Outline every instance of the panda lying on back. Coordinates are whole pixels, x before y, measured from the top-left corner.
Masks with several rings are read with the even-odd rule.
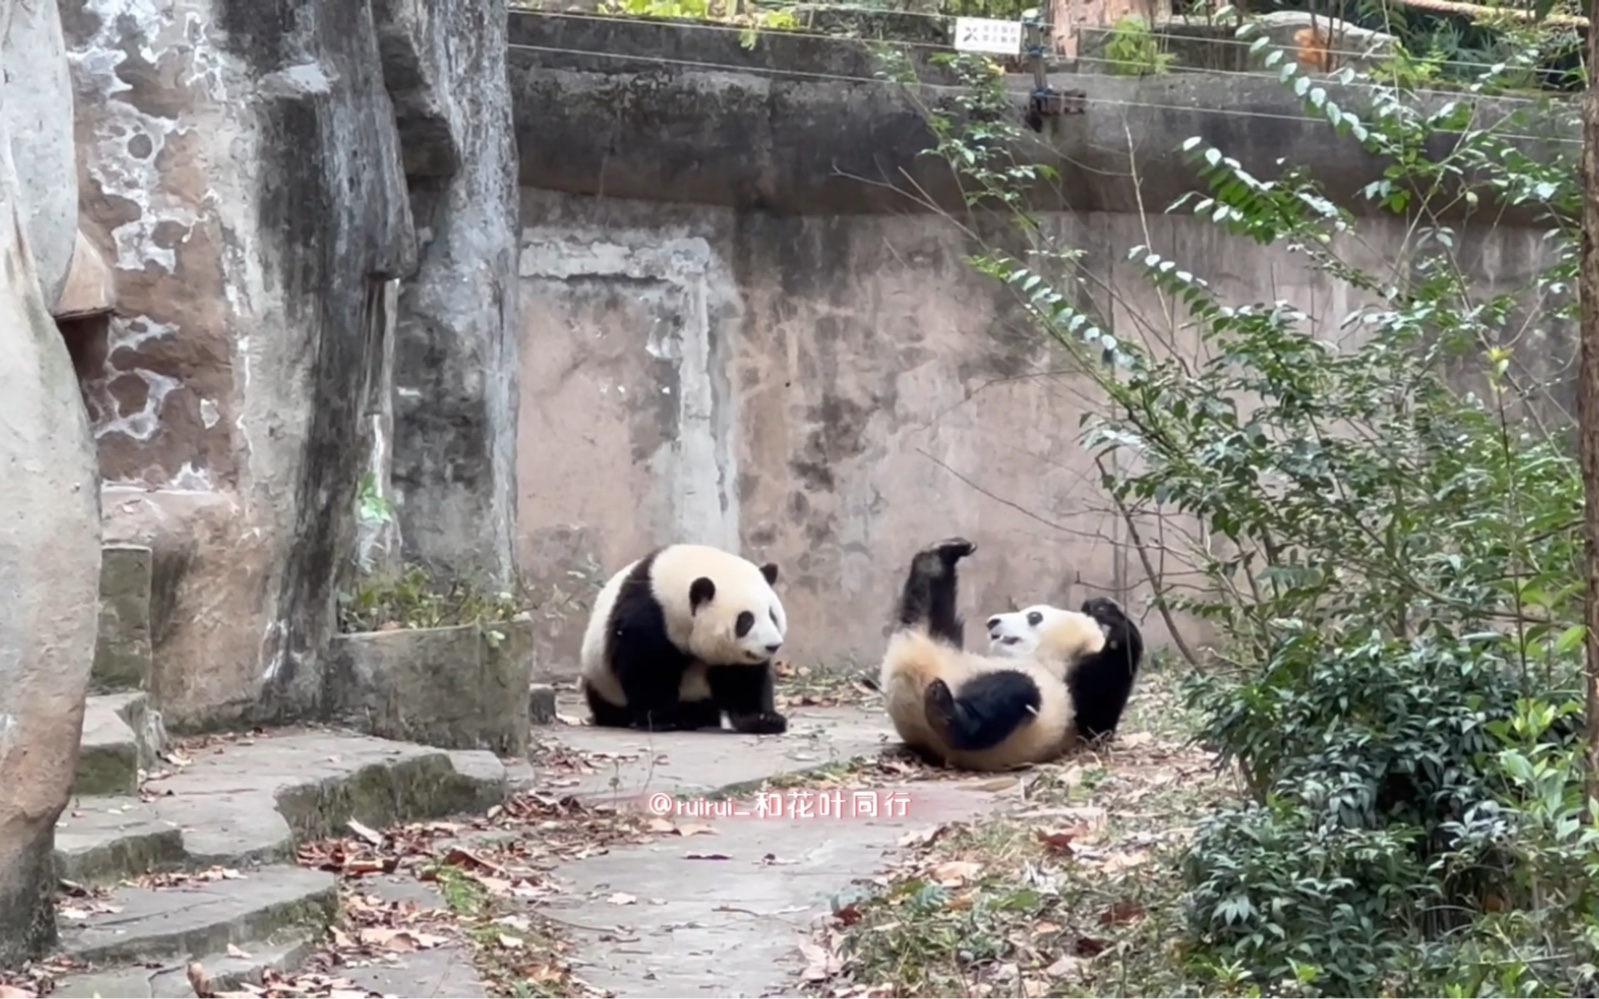
[[[895,730],[909,747],[925,758],[960,769],[988,771],[1050,761],[1073,749],[1078,739],[1068,684],[1077,664],[1102,649],[1106,638],[1098,622],[1081,612],[1054,610],[1040,619],[1036,639],[1025,654],[1008,657],[986,656],[963,651],[963,624],[957,610],[957,562],[974,552],[976,546],[962,538],[949,538],[915,554],[899,602],[898,625],[883,656],[878,684]]]
[[[1084,740],[1094,741],[1114,734],[1128,702],[1145,646],[1139,629],[1117,602],[1104,596],[1085,600],[1080,611],[1096,620],[1107,635],[1104,647],[1078,664],[1069,681],[1077,729]],[[1045,621],[1062,611],[1047,605],[1036,605],[1020,611],[992,616],[987,622],[991,654],[1004,657],[1031,656],[1036,647]]]
[[[787,719],[776,711],[771,661],[784,642],[787,621],[784,609],[773,587],[778,571],[774,562],[759,567],[744,558],[707,545],[676,544],[661,548],[619,570],[599,592],[582,642],[580,683],[596,725],[662,731],[719,728],[724,711],[735,731],[751,734],[778,734],[786,731]]]

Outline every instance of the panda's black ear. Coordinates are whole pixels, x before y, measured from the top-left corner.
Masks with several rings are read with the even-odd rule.
[[[778,575],[778,565],[774,562],[770,562],[760,566],[760,571],[767,581],[769,585],[775,585]]]
[[[708,603],[714,598],[716,591],[715,583],[709,577],[700,577],[691,584],[689,595],[691,613],[695,612],[704,604]]]

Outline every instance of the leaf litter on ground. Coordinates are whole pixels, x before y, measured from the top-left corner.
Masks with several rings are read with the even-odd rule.
[[[971,823],[952,823],[908,833],[899,841],[899,859],[872,881],[874,897],[837,906],[807,947],[801,983],[806,994],[844,997],[961,994],[975,996],[1092,995],[1097,965],[1135,947],[1134,936],[1147,931],[1151,914],[1141,896],[1164,866],[1146,869],[1165,850],[1190,836],[1194,795],[1223,793],[1209,753],[1134,731],[1096,755],[1083,754],[1024,773],[1021,803],[1008,813]],[[973,940],[999,941],[981,954]],[[972,776],[928,769],[946,779]]]
[[[275,976],[251,996],[366,996],[340,972],[417,951],[452,946],[471,948],[492,994],[603,995],[572,973],[558,929],[525,908],[564,891],[551,874],[559,865],[668,836],[700,839],[716,835],[715,827],[702,823],[677,823],[622,804],[594,803],[543,788],[519,793],[480,817],[419,822],[379,830],[354,820],[346,824],[349,835],[303,844],[296,853],[300,865],[333,872],[341,878],[340,921],[303,974]],[[430,883],[440,891],[436,908],[389,900],[365,888],[373,876]],[[562,774],[602,773],[618,756],[547,749],[539,764]],[[471,901],[452,904],[450,897],[465,891]],[[611,901],[630,905],[636,900],[618,895]],[[560,775],[542,784],[565,785]]]

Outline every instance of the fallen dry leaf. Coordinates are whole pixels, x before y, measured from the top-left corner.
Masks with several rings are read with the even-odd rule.
[[[508,949],[514,949],[521,948],[524,942],[522,938],[505,934],[499,934],[497,939],[501,947]]]
[[[807,962],[801,976],[804,980],[810,982],[819,982],[827,980],[840,972],[843,966],[842,958],[836,953],[831,953],[813,942],[801,941],[798,945]]]
[[[835,918],[844,926],[850,926],[860,921],[862,917],[862,915],[856,905],[850,904],[841,908],[834,913]]]
[[[1134,921],[1141,918],[1146,914],[1144,907],[1135,902],[1126,900],[1115,903],[1099,916],[1100,925],[1116,925]]]
[[[1040,829],[1035,831],[1035,835],[1039,842],[1043,844],[1048,854],[1068,857],[1073,855],[1072,844],[1079,834],[1078,828],[1056,831],[1052,831]]]
[[[346,823],[350,830],[362,839],[375,846],[383,846],[384,838],[381,834],[353,818],[349,818]]]
[[[230,957],[240,959],[248,959],[250,955],[246,952],[234,944],[228,943],[226,949],[226,954]]]
[[[696,835],[717,834],[717,830],[713,826],[689,824],[687,825],[678,826],[675,831],[680,836],[686,837]]]
[[[685,853],[683,859],[692,860],[705,860],[722,861],[731,859],[730,855],[719,853]]]
[[[1078,957],[1091,958],[1103,952],[1108,946],[1107,941],[1085,936],[1081,936],[1074,942],[1073,951]]]
[[[982,869],[982,864],[969,861],[948,861],[934,866],[929,873],[932,880],[946,887],[957,887],[978,875]]]
[[[607,901],[615,905],[630,905],[636,903],[636,897],[626,893],[615,893],[609,897]]]
[[[1142,865],[1151,860],[1151,854],[1147,851],[1133,851],[1121,853],[1115,853],[1106,858],[1100,866],[1105,873],[1113,873]]]

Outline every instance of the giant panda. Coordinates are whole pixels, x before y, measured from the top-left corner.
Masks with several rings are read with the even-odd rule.
[[[1031,654],[1001,658],[966,652],[963,648],[963,622],[956,609],[956,563],[976,550],[974,543],[951,537],[915,554],[899,600],[897,625],[881,662],[879,684],[891,722],[900,738],[923,758],[958,769],[992,771],[1055,759],[1074,747],[1078,740],[1067,683],[1078,661],[1101,650],[1106,638],[1098,622],[1084,613],[1058,610],[1042,619]]]
[[[787,616],[774,587],[779,572],[774,562],[762,566],[712,546],[673,543],[629,564],[611,577],[598,594],[582,641],[580,682],[595,725],[661,731],[719,728],[724,711],[733,729],[746,734],[785,733],[788,720],[776,710],[771,661],[785,640]]]
[[[1082,738],[1091,742],[1114,735],[1129,699],[1144,649],[1141,632],[1119,604],[1106,596],[1084,600],[1080,612],[1096,619],[1107,637],[1103,648],[1081,661],[1068,679],[1077,729]],[[987,620],[990,654],[1003,657],[1024,657],[1032,655],[1045,620],[1064,612],[1048,605],[1036,605],[1020,611],[995,615]]]

